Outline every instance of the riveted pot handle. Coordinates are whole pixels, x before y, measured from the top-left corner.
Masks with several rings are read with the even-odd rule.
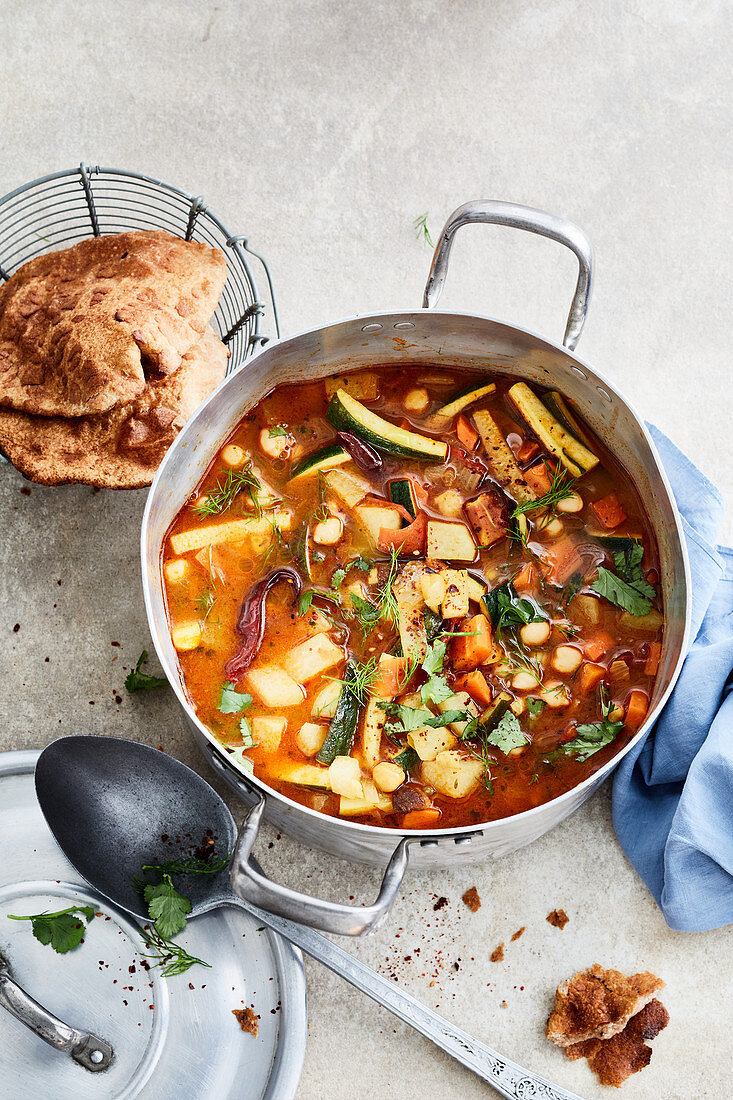
[[[265,877],[256,866],[251,854],[260,827],[265,806],[263,798],[249,812],[241,829],[230,871],[230,879],[233,890],[241,899],[266,911],[318,930],[339,935],[357,936],[377,930],[386,919],[400,887],[408,862],[408,838],[404,838],[397,846],[388,864],[377,899],[369,906],[351,906],[318,899],[296,892]]]
[[[423,307],[429,309],[437,306],[445,282],[453,240],[456,230],[465,224],[482,223],[502,225],[525,230],[551,239],[565,245],[576,255],[579,266],[579,274],[563,340],[565,346],[571,351],[575,348],[584,325],[591,293],[593,256],[592,247],[585,233],[573,223],[542,211],[518,204],[494,200],[476,200],[460,206],[448,218],[436,247],[424,295]]]

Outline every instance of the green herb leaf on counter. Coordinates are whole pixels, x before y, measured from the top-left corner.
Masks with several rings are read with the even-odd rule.
[[[163,686],[167,686],[168,680],[164,677],[159,677],[153,676],[141,671],[141,665],[147,661],[147,651],[143,650],[134,669],[130,671],[125,680],[125,686],[128,692],[132,693],[143,690],[148,691]]]
[[[146,885],[143,892],[150,918],[154,923],[156,931],[164,939],[169,939],[184,928],[187,921],[187,917],[191,910],[191,902],[177,891],[172,882],[170,875],[164,873],[162,880],[158,885],[150,884]]]
[[[66,953],[79,945],[83,940],[87,925],[95,917],[95,909],[90,906],[73,906],[54,913],[44,913],[26,916],[8,915],[8,919],[31,922],[33,934],[42,944],[51,946],[58,953]]]
[[[422,239],[430,248],[435,247],[427,224],[428,214],[427,212],[414,219],[413,225],[417,239]]]
[[[223,857],[212,856],[208,858],[190,857],[183,857],[156,864],[144,865],[142,869],[143,873],[150,871],[171,875],[175,874],[182,875],[213,874],[218,873],[228,865],[230,858],[230,853]]]
[[[147,945],[156,953],[152,955],[144,955],[145,958],[154,959],[154,967],[162,967],[161,974],[167,977],[183,974],[195,965],[211,968],[211,964],[188,953],[184,947],[160,935],[154,926],[145,928],[144,933]]]
[[[220,713],[227,714],[232,714],[239,713],[248,709],[252,703],[252,695],[245,693],[236,692],[233,682],[225,682],[222,688],[219,709]]]

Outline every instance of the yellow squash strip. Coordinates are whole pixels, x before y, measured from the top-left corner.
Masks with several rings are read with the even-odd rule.
[[[183,531],[177,532],[170,537],[170,544],[175,554],[180,555],[212,545],[244,541],[253,535],[262,535],[272,531],[275,524],[281,531],[288,531],[292,523],[292,514],[286,511],[274,511],[266,516],[247,518],[229,519]]]

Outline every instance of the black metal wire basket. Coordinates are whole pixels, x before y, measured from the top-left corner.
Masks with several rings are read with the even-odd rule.
[[[21,265],[41,253],[68,246],[83,238],[131,230],[162,229],[187,240],[196,240],[221,249],[227,257],[227,279],[211,323],[231,352],[226,372],[234,372],[269,337],[260,330],[266,307],[260,298],[247,253],[262,265],[269,289],[275,331],[279,337],[279,323],[270,273],[264,258],[249,247],[246,237],[232,235],[199,196],[194,196],[161,181],[127,170],[87,166],[83,163],[77,168],[48,175],[22,186],[0,198],[0,280],[7,280]]]

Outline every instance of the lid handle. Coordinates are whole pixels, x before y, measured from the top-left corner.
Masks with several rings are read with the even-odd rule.
[[[429,310],[437,305],[446,279],[450,254],[456,230],[465,224],[480,223],[504,225],[525,230],[554,240],[568,247],[577,256],[579,267],[578,278],[563,338],[564,345],[572,351],[576,346],[584,325],[591,294],[593,257],[592,247],[586,234],[574,223],[528,206],[495,200],[475,200],[462,205],[450,215],[441,233],[434,255],[424,294],[423,307]]]
[[[72,1058],[91,1072],[99,1072],[108,1068],[114,1057],[113,1049],[109,1043],[87,1031],[76,1029],[65,1023],[45,1008],[16,983],[11,976],[6,962],[0,955],[0,1006],[56,1050],[70,1054]]]
[[[241,829],[230,873],[231,884],[235,893],[243,900],[268,912],[324,932],[342,935],[356,936],[377,930],[386,919],[397,894],[407,867],[409,838],[403,838],[397,846],[387,866],[377,900],[370,906],[353,906],[317,899],[271,881],[260,872],[251,856],[265,809],[265,799],[261,798],[249,812]]]

